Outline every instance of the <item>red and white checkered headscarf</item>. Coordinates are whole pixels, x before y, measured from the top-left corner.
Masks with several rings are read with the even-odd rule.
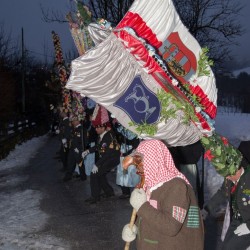
[[[188,185],[189,183],[185,176],[177,170],[171,155],[168,149],[162,141],[156,140],[145,140],[140,143],[136,150],[138,152],[143,155],[144,173],[145,175],[144,190],[149,190],[157,185],[162,184],[174,178],[178,177],[184,180]]]

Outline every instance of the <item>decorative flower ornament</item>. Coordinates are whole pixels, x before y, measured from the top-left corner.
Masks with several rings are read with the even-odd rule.
[[[214,155],[212,155],[211,150],[207,150],[205,153],[204,158],[207,158],[210,162],[214,157]]]
[[[228,140],[224,137],[221,137],[222,141],[223,141],[224,145],[228,145],[229,144]]]
[[[173,79],[172,82],[173,85],[176,86],[178,85],[178,81],[175,79]]]

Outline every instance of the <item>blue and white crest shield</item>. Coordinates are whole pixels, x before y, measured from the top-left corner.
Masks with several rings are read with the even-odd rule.
[[[149,124],[153,124],[159,120],[160,116],[161,106],[157,97],[152,91],[147,88],[140,76],[135,76],[131,83],[125,92],[114,104],[114,106],[123,110],[130,118],[134,122],[138,124],[146,123]]]

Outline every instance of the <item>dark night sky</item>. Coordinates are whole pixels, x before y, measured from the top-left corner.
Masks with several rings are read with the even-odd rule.
[[[70,4],[73,0],[0,0],[0,23],[4,22],[4,26],[7,31],[11,31],[12,37],[16,38],[21,44],[21,29],[23,26],[24,32],[24,40],[26,48],[35,56],[43,60],[44,47],[48,46],[51,55],[53,55],[53,46],[51,32],[53,30],[58,33],[61,39],[61,43],[64,53],[73,49],[74,45],[67,23],[63,24],[53,23],[45,23],[42,19],[42,14],[40,4],[42,5],[45,10],[51,10],[66,14],[69,12]],[[235,61],[234,59],[235,67],[239,63],[245,62],[242,67],[250,67],[250,51],[249,47],[250,35],[250,0],[240,0],[238,1],[246,6],[239,17],[239,20],[246,32],[243,36],[237,39],[239,46],[232,47],[233,54],[235,55]]]
[[[64,52],[71,50],[75,47],[73,40],[70,33],[68,24],[64,23],[60,24],[56,22],[51,23],[47,23],[43,21],[43,17],[40,5],[42,6],[45,11],[49,10],[50,11],[52,10],[59,13],[64,17],[70,10],[70,3],[73,1],[67,0],[0,0],[0,23],[4,22],[4,27],[6,31],[10,31],[13,37],[21,44],[21,30],[23,27],[24,33],[24,43],[26,48],[32,56],[35,56],[39,59],[44,60],[44,47],[48,47],[49,51],[49,55],[53,55],[54,51],[51,33],[53,29],[60,37],[61,41],[61,45]]]

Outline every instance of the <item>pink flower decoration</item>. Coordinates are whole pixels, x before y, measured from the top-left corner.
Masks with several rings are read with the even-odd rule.
[[[204,158],[206,158],[210,161],[215,157],[211,154],[211,150],[207,150],[205,153]]]
[[[227,139],[225,137],[221,137],[222,142],[223,140],[224,145],[228,145],[229,144]]]

